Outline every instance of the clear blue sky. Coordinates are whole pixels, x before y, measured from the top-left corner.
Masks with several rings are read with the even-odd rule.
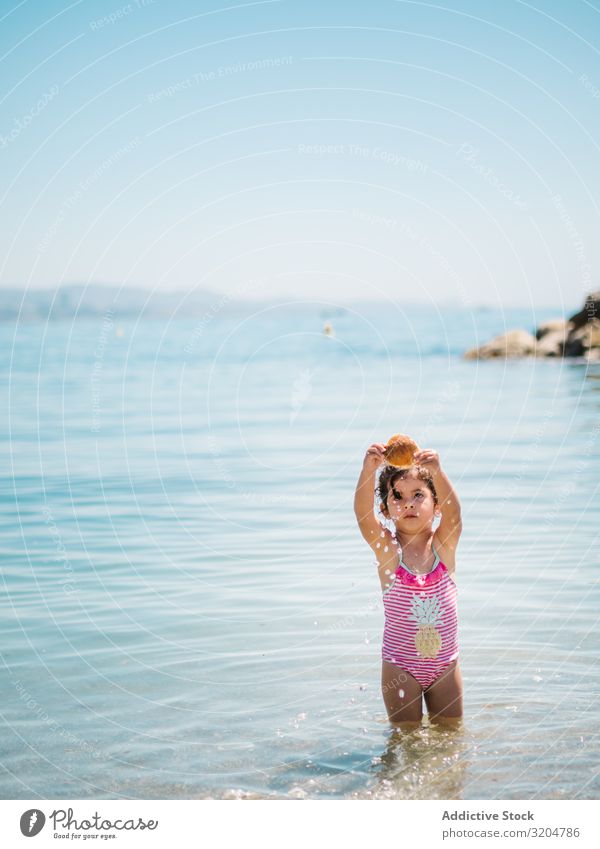
[[[385,297],[497,305],[579,305],[586,291],[599,287],[600,197],[600,4],[579,0],[411,2],[388,0],[346,3],[311,0],[274,0],[252,3],[83,0],[73,3],[0,0],[0,126],[1,260],[0,285],[32,288],[74,282],[104,282],[173,289],[198,287],[247,293],[253,279],[259,293],[322,298]]]

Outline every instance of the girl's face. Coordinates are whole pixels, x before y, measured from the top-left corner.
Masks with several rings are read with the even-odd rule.
[[[432,521],[435,515],[439,513],[434,501],[432,492],[424,481],[420,480],[414,472],[394,480],[388,491],[386,502],[388,513],[398,529],[407,532],[420,530]]]

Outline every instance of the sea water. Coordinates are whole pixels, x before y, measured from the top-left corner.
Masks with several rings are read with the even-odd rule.
[[[530,330],[556,312],[406,308],[366,305],[346,309],[288,304],[233,313],[216,309],[205,319],[137,320],[108,316],[59,322],[4,323],[1,328],[3,434],[0,533],[2,563],[0,795],[4,798],[341,798],[470,799],[597,798],[600,788],[598,481],[600,477],[600,366],[572,360],[465,361],[462,352],[516,326]],[[435,448],[461,499],[464,529],[456,557],[465,717],[460,729],[421,728],[409,733],[390,729],[379,687],[383,611],[374,557],[356,527],[352,497],[367,446],[398,431],[410,433],[422,447]]]

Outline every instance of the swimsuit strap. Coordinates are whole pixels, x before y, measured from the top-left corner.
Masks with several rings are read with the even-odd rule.
[[[439,557],[432,540],[432,549],[435,556],[434,563],[432,567],[428,572],[424,573],[415,573],[404,564],[402,558],[399,558],[401,566],[408,572],[412,575],[424,575],[431,574],[435,569],[440,561]]]

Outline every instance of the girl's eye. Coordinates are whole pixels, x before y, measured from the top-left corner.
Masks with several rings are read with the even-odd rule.
[[[392,490],[392,493],[395,500],[401,500],[402,496],[394,490]],[[421,499],[424,498],[424,493],[418,492],[417,491],[416,496],[416,497]]]

